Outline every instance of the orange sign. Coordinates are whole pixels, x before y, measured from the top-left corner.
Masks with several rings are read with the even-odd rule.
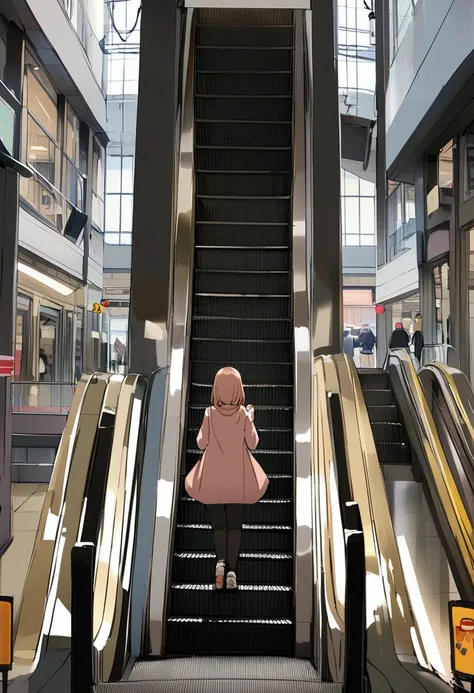
[[[458,601],[449,602],[450,613],[451,633],[452,667],[454,675],[461,679],[469,681],[474,680],[474,603]]]
[[[8,597],[0,596],[0,670],[5,669],[11,669],[13,657],[13,648],[12,644],[13,638],[13,597]]]

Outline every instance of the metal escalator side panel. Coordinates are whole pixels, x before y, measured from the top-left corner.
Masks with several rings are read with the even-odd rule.
[[[62,523],[63,504],[68,492],[71,467],[77,445],[77,439],[81,433],[80,418],[90,388],[95,386],[95,376],[83,376],[78,384],[72,401],[70,410],[57,454],[48,490],[43,505],[17,622],[15,644],[14,672],[19,674],[32,672],[36,665],[44,628],[45,611],[54,571],[57,543]]]
[[[376,450],[366,406],[356,369],[352,362],[344,356],[335,356],[334,361],[338,373],[345,430],[345,443],[354,500],[359,504],[366,548],[367,596],[368,661],[376,667],[381,668],[390,680],[391,685],[397,688],[411,679],[400,663],[398,656],[413,658],[415,653],[422,665],[426,666],[427,660],[416,624],[413,620],[405,582],[391,519],[384,482]]]
[[[116,654],[119,661],[123,662],[123,655],[118,651],[119,637],[122,633],[123,615],[128,606],[125,593],[129,592],[131,558],[133,553],[137,491],[136,460],[145,384],[144,377],[130,374],[124,381],[118,405],[107,484],[106,495],[98,552],[96,580],[94,595],[94,648],[97,654],[99,680],[108,681],[115,670]]]
[[[162,442],[155,502],[154,535],[151,564],[149,604],[149,654],[159,656],[163,654],[166,623],[166,615],[172,556],[172,542],[176,496],[178,492],[182,449],[186,416],[186,399],[188,383],[188,365],[192,296],[194,245],[194,89],[195,30],[193,11],[188,10],[183,49],[183,69],[187,70],[183,84],[183,99],[181,115],[181,133],[179,145],[173,262],[174,266],[172,290],[170,294],[170,319],[169,331],[170,345],[168,359],[169,369],[166,388]]]
[[[295,656],[310,657],[311,635],[315,612],[313,601],[312,587],[314,583],[312,549],[313,520],[311,510],[312,506],[311,461],[311,388],[312,358],[310,340],[310,318],[309,305],[310,283],[307,240],[306,147],[305,77],[308,57],[305,51],[304,28],[304,13],[297,11],[294,16],[293,102],[293,147],[292,244],[293,283],[292,288],[294,345],[294,454],[295,476],[295,532],[294,545],[295,549],[294,582],[295,604]]]
[[[404,404],[403,415],[420,464],[421,464],[435,521],[439,523],[441,537],[446,548],[458,589],[462,598],[469,600],[474,599],[474,532],[472,524],[463,502],[443,447],[419,379],[409,355],[404,350],[394,350],[390,355],[389,371],[399,404]]]

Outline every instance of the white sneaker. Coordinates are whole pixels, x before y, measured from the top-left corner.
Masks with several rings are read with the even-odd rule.
[[[238,588],[237,587],[236,573],[232,571],[227,572],[226,584],[226,588],[230,590],[234,590]]]
[[[225,561],[218,561],[216,565],[215,576],[215,583],[216,589],[221,590],[224,585],[225,565]]]

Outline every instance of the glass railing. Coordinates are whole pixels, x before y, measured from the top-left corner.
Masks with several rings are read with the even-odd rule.
[[[454,347],[448,344],[427,344],[422,348],[421,359],[421,367],[434,362],[440,363],[446,365],[452,365],[454,362],[455,352]]]
[[[29,414],[45,414],[68,415],[71,405],[74,393],[75,387],[74,383],[68,382],[46,382],[42,381],[32,382],[17,381],[12,383],[12,409],[13,413]]]
[[[402,252],[407,249],[406,241],[416,233],[416,219],[410,219],[408,223],[403,223],[389,238],[388,256],[389,261],[393,259]]]

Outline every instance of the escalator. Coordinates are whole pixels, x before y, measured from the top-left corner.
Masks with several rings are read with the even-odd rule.
[[[455,599],[472,600],[474,593],[474,549],[470,503],[465,502],[459,473],[460,469],[443,417],[433,418],[409,354],[402,350],[395,350],[389,354],[387,371],[358,371],[370,421],[378,458],[382,471],[394,529],[415,617],[423,627],[423,637],[427,645],[427,660],[442,677],[448,678],[451,667],[449,656],[450,648],[448,601]]]
[[[291,251],[292,125],[293,13],[289,11],[261,12],[199,10],[197,17],[195,59],[195,248],[187,428],[174,547],[166,648],[168,654],[246,653],[291,655],[293,650],[293,561],[293,477],[293,356],[291,300]],[[211,396],[212,383],[217,370],[230,365],[240,370],[245,387],[247,403],[255,404],[260,443],[255,455],[270,478],[269,491],[259,503],[245,508],[241,553],[238,569],[239,596],[213,591],[215,562],[211,531],[205,507],[184,494],[184,477],[199,459],[196,437]]]

